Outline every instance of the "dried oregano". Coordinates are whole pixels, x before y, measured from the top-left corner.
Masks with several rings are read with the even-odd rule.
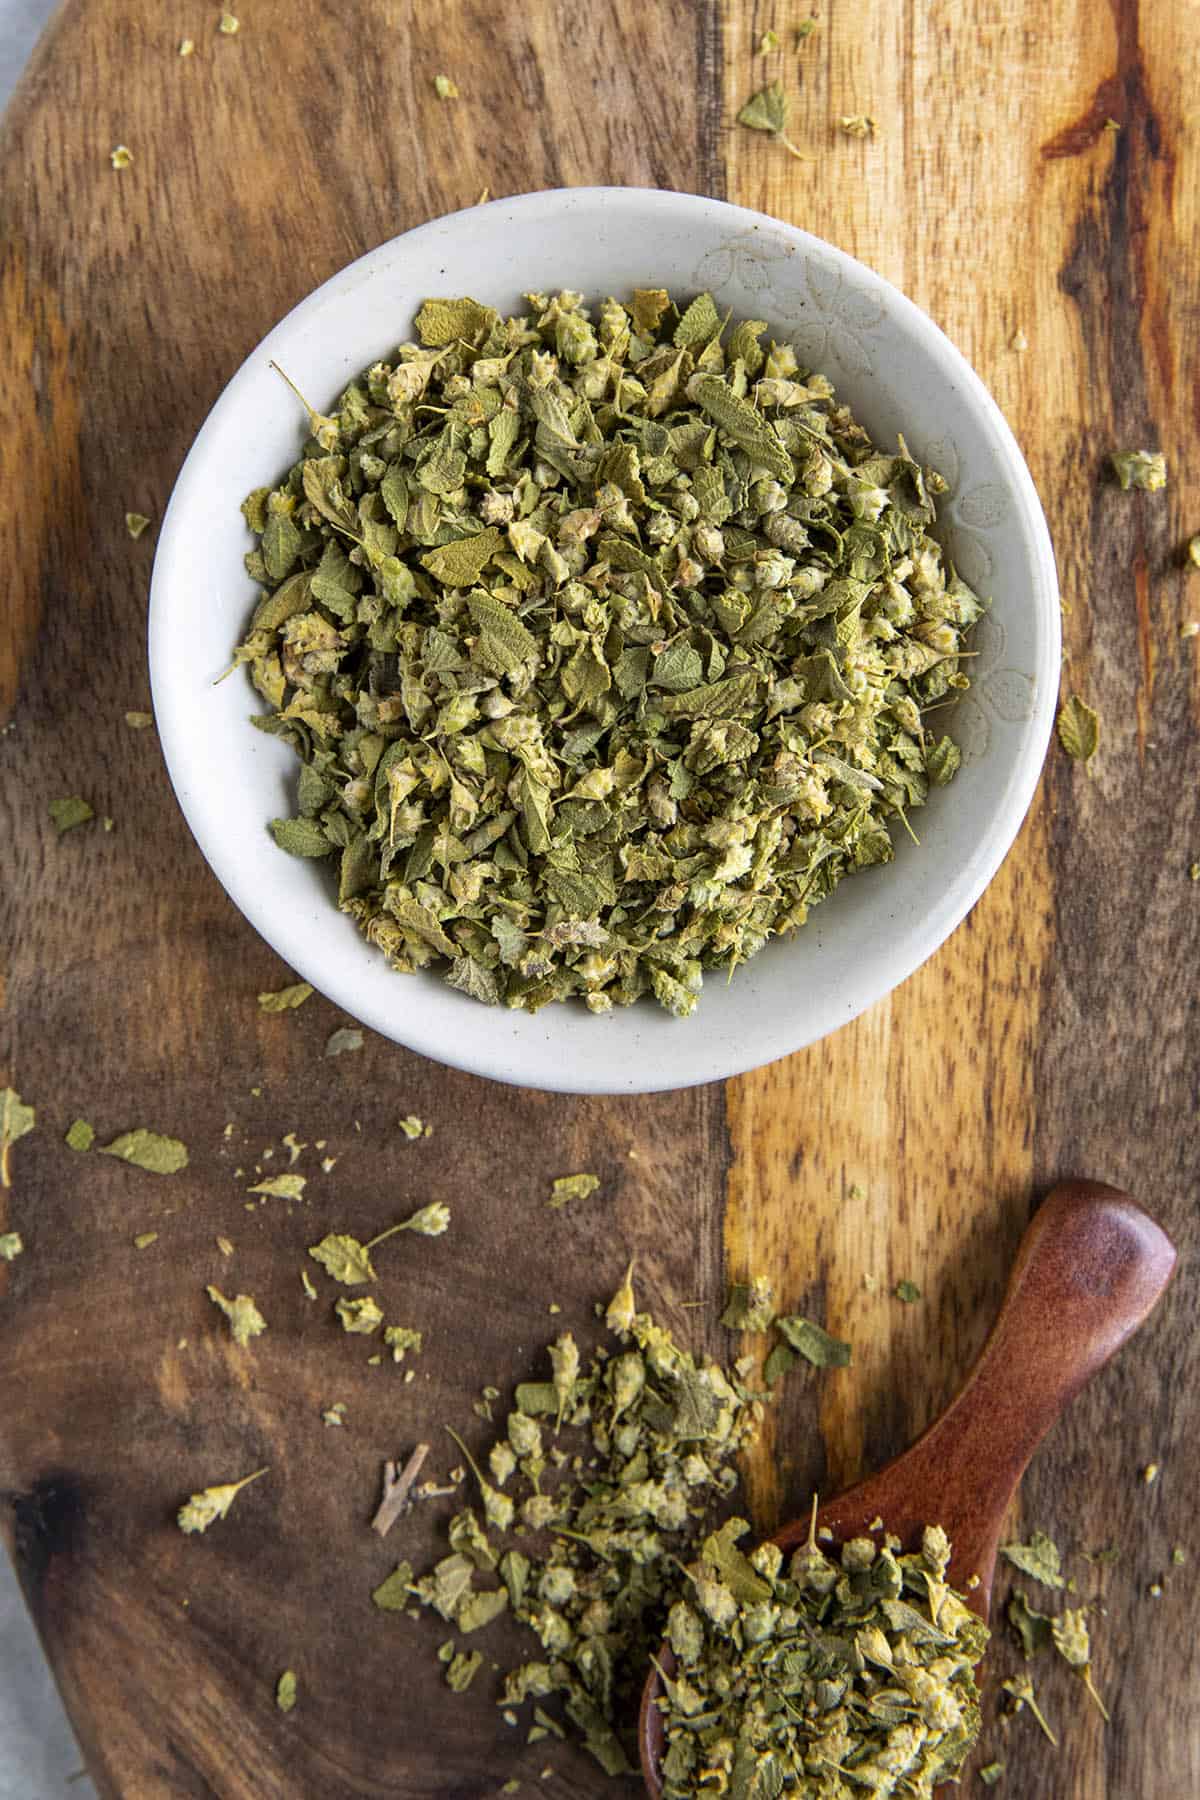
[[[669,1615],[668,1634],[675,1669],[663,1671],[666,1747],[662,1768],[665,1800],[681,1800],[710,1790],[751,1798],[791,1793],[803,1800],[856,1800],[859,1795],[931,1797],[939,1784],[955,1776],[979,1735],[980,1717],[974,1671],[987,1646],[989,1630],[945,1580],[951,1549],[944,1530],[927,1527],[919,1553],[899,1554],[867,1537],[853,1538],[833,1558],[820,1549],[814,1530],[786,1564],[780,1548],[767,1542],[745,1555],[736,1542],[749,1528],[736,1518],[705,1539]]]
[[[638,1760],[633,1734],[638,1692],[664,1635],[670,1603],[682,1586],[679,1564],[698,1553],[714,1507],[737,1486],[733,1458],[753,1434],[760,1409],[736,1375],[692,1358],[646,1313],[635,1310],[630,1270],[607,1313],[619,1344],[584,1361],[569,1333],[547,1348],[548,1378],[520,1384],[499,1440],[476,1461],[458,1441],[479,1485],[480,1506],[461,1509],[449,1522],[448,1554],[417,1581],[406,1562],[374,1592],[375,1606],[400,1611],[418,1600],[465,1636],[507,1612],[537,1635],[541,1651],[506,1675],[501,1702],[508,1709],[554,1697],[593,1755],[610,1774],[629,1773]],[[546,1713],[534,1729],[556,1730]]]
[[[242,509],[258,541],[246,564],[263,591],[239,653],[269,709],[255,723],[291,742],[301,759],[297,814],[271,827],[280,846],[301,857],[337,857],[338,902],[398,971],[433,965],[466,995],[525,1009],[577,995],[598,1013],[650,993],[679,1016],[694,1010],[705,967],[731,972],[775,935],[795,930],[846,874],[892,858],[890,827],[955,772],[955,747],[925,729],[923,710],[966,684],[962,637],[982,608],[929,535],[942,482],[900,447],[885,454],[788,344],[764,343],[764,323],[724,319],[707,293],[676,307],[663,289],[586,309],[579,294],[528,295],[529,312],[509,320],[471,298],[426,301],[410,341],[345,389],[332,416],[310,412],[306,452],[278,487],[255,490]]]

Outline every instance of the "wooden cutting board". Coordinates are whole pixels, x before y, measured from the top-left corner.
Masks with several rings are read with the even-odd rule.
[[[574,6],[244,0],[239,33],[219,36],[212,4],[67,0],[7,114],[0,160],[0,502],[5,630],[0,635],[5,975],[0,1070],[38,1109],[38,1130],[16,1147],[0,1219],[28,1248],[0,1277],[0,1509],[23,1586],[103,1795],[247,1800],[495,1794],[507,1779],[552,1797],[607,1791],[590,1760],[564,1745],[526,1747],[478,1691],[459,1699],[442,1686],[432,1625],[375,1614],[367,1595],[402,1553],[423,1564],[437,1547],[435,1510],[418,1511],[381,1544],[368,1530],[383,1460],[429,1438],[440,1470],[482,1384],[529,1372],[559,1322],[585,1319],[636,1251],[643,1297],[695,1347],[736,1349],[715,1322],[727,1276],[757,1270],[855,1345],[852,1368],[786,1382],[745,1478],[762,1530],[902,1448],[941,1404],[981,1342],[1034,1196],[1056,1177],[1084,1173],[1122,1184],[1154,1208],[1182,1246],[1180,1279],[1146,1333],[1073,1409],[1030,1473],[1015,1530],[1042,1526],[1064,1542],[1085,1596],[1102,1599],[1094,1675],[1114,1714],[1107,1731],[1063,1665],[1046,1671],[1041,1698],[1063,1741],[1057,1758],[1027,1720],[995,1717],[1011,1647],[996,1654],[983,1752],[1022,1800],[1163,1800],[1200,1792],[1194,1482],[1197,1450],[1196,979],[1200,933],[1197,648],[1179,627],[1200,612],[1200,574],[1182,567],[1180,543],[1200,527],[1196,0],[1059,0],[1050,8],[861,0],[828,8],[799,50],[790,29],[803,13],[745,0]],[[123,712],[148,706],[143,617],[155,535],[129,540],[125,511],[160,517],[191,437],[240,359],[287,307],[380,240],[480,196],[598,181],[665,186],[728,197],[823,234],[897,282],[946,329],[990,384],[1027,452],[1057,543],[1064,594],[1067,686],[1101,710],[1104,742],[1089,773],[1056,750],[1016,848],[967,923],[903,989],[824,1044],[724,1087],[613,1102],[517,1091],[449,1072],[378,1039],[334,1062],[321,1055],[338,1015],[323,1001],[265,1018],[254,997],[289,977],[209,874],[172,799],[153,733],[128,730]],[[434,1198],[453,1204],[454,1230],[396,1262],[388,1298],[427,1333],[413,1384],[380,1367],[299,1286],[304,1246],[330,1228],[369,1233]],[[245,1210],[242,1178],[288,1130],[338,1157],[303,1207]],[[108,1135],[145,1123],[187,1140],[190,1168],[167,1180],[62,1146],[77,1114]],[[184,1539],[172,1519],[184,1495],[265,1464],[272,1470],[206,1538]],[[812,163],[732,123],[739,104],[776,75],[792,95],[792,134]],[[1167,493],[1121,495],[1101,478],[1109,449],[1162,445],[1171,469]],[[255,1295],[272,1329],[240,1352],[202,1293],[206,1282]],[[47,802],[76,792],[116,822],[55,839]],[[603,1177],[594,1201],[548,1212],[551,1177],[584,1168]],[[284,1718],[272,1694],[284,1666],[299,1672],[301,1704]],[[834,121],[867,111],[875,139],[844,137]],[[395,1126],[411,1112],[435,1129],[411,1145]],[[1093,1567],[1079,1553],[1116,1542],[1123,1560]],[[899,1277],[920,1283],[919,1304],[889,1297]],[[462,96],[441,104],[431,84],[444,70]],[[347,1403],[344,1429],[320,1422],[333,1400]]]

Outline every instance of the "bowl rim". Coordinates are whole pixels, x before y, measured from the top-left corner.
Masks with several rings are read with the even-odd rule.
[[[592,186],[535,190],[442,214],[385,241],[335,272],[291,308],[243,359],[208,412],[179,470],[159,531],[149,593],[147,650],[152,697],[160,744],[173,790],[203,856],[231,900],[277,954],[332,1002],[383,1036],[442,1064],[490,1079],[549,1092],[610,1094],[666,1091],[728,1079],[808,1047],[847,1023],[898,987],[931,957],[974,907],[1012,846],[1034,798],[1050,739],[1057,704],[1061,662],[1061,619],[1057,574],[1050,534],[1031,474],[1011,428],[981,377],[937,324],[887,278],[827,240],[761,212],[702,195],[636,187]],[[235,845],[189,801],[187,772],[194,755],[171,703],[169,594],[185,513],[207,474],[208,447],[229,415],[236,416],[249,374],[279,350],[307,318],[368,280],[404,246],[410,251],[483,213],[519,213],[525,229],[591,206],[686,218],[740,232],[767,228],[831,264],[856,286],[886,297],[888,312],[946,368],[962,403],[981,414],[997,442],[999,463],[1033,559],[1029,599],[1037,615],[1040,656],[1028,731],[987,833],[977,840],[931,910],[908,932],[901,954],[870,959],[874,973],[860,977],[841,1015],[806,1023],[806,1015],[747,1033],[744,1046],[712,1068],[693,1067],[681,1078],[652,1051],[624,1058],[637,1066],[632,1076],[616,1073],[612,1054],[598,1072],[565,1059],[549,1068],[553,1052],[534,1050],[535,1075],[518,1055],[508,1067],[503,1033],[466,1032],[447,1047],[445,1027],[424,1021],[420,1006],[387,1016],[363,994],[358,976],[303,967],[278,916],[257,903],[253,887],[240,871]],[[489,1017],[510,1018],[506,1010],[489,1009]]]

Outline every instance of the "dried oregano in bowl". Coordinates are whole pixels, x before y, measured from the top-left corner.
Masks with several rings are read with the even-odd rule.
[[[822,375],[801,368],[790,345],[768,342],[762,321],[723,319],[707,293],[681,309],[660,289],[586,308],[579,293],[528,294],[528,313],[509,319],[471,299],[427,300],[416,317],[417,339],[349,385],[332,417],[310,412],[311,437],[281,485],[252,492],[242,510],[260,541],[246,563],[264,590],[239,653],[269,709],[255,724],[292,742],[301,759],[297,815],[271,824],[280,847],[301,857],[338,857],[338,902],[398,971],[431,966],[471,997],[529,1010],[576,995],[598,1014],[649,993],[680,1017],[695,1009],[705,967],[731,972],[775,935],[795,930],[847,873],[892,859],[891,830],[956,771],[959,751],[925,714],[966,683],[963,636],[982,610],[931,534],[940,479],[907,453],[876,448]]]

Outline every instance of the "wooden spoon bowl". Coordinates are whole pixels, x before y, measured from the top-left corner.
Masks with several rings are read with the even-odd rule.
[[[1177,1254],[1167,1234],[1127,1195],[1102,1183],[1079,1180],[1058,1185],[1032,1219],[1022,1241],[1001,1308],[981,1353],[956,1396],[913,1446],[873,1475],[827,1502],[817,1513],[817,1529],[831,1533],[834,1544],[864,1534],[876,1518],[909,1549],[917,1546],[925,1524],[942,1524],[953,1542],[948,1578],[981,1617],[988,1616],[1000,1532],[1015,1489],[1036,1448],[1068,1402],[1143,1324],[1171,1278]],[[638,1726],[644,1784],[655,1800],[662,1795],[660,1768],[665,1738],[660,1674],[653,1667],[644,1688]],[[812,1521],[807,1517],[784,1526],[770,1540],[788,1554],[808,1539]],[[669,1676],[675,1671],[673,1652],[664,1644],[658,1659]]]

